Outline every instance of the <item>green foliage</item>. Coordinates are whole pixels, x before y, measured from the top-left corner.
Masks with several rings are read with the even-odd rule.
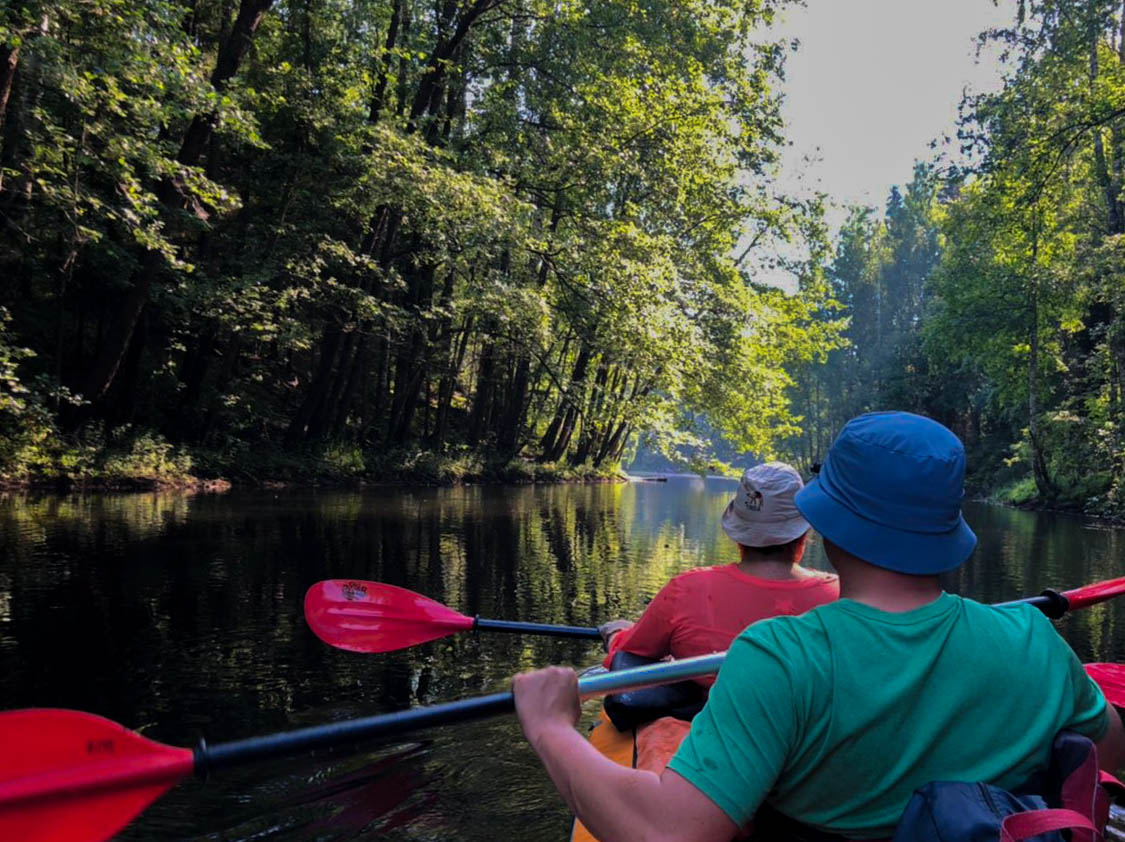
[[[185,480],[191,477],[192,463],[191,457],[157,435],[143,434],[132,436],[125,430],[113,431],[109,439],[110,446],[96,467],[96,475],[104,478],[110,482],[134,480],[165,481]],[[115,443],[120,449],[114,448]]]
[[[882,219],[870,208],[853,208],[840,232],[833,259],[827,269],[825,300],[813,314],[823,327],[815,343],[795,371],[791,394],[803,426],[800,436],[792,436],[785,447],[791,458],[807,467],[821,461],[837,431],[848,419],[863,412],[882,409],[902,409],[933,414],[948,371],[934,366],[922,350],[923,316],[927,309],[929,282],[942,253],[938,225],[939,177],[931,165],[918,165],[904,193],[892,188]],[[832,329],[842,318],[846,320],[841,342],[833,340]]]
[[[1121,41],[1122,4],[1073,0],[1027,0],[1011,26],[981,35],[1002,47],[1008,68],[1001,90],[964,100],[959,135],[973,165],[964,170],[921,165],[903,195],[893,190],[881,219],[869,209],[856,209],[843,228],[829,273],[835,298],[847,308],[849,347],[829,355],[827,367],[811,367],[798,375],[794,403],[805,416],[805,435],[791,446],[801,459],[815,461],[847,417],[868,409],[907,409],[930,415],[952,427],[967,444],[970,488],[1009,502],[1054,504],[1122,515],[1125,360],[1125,276],[1121,271],[1125,233],[1125,46]]]
[[[47,426],[35,428],[25,424],[20,435],[12,438],[2,453],[3,469],[0,473],[0,484],[28,483],[68,486],[128,489],[161,486],[190,486],[196,483],[190,454],[153,433],[138,433],[126,427],[106,431],[102,425],[96,423],[72,435],[61,435],[57,429]]]
[[[244,0],[231,4],[189,4],[182,0],[46,0],[0,11],[0,43],[19,46],[16,86],[2,116],[0,273],[20,280],[0,295],[13,314],[13,343],[50,395],[46,424],[71,436],[90,422],[150,431],[158,438],[110,464],[178,473],[183,466],[159,442],[193,450],[198,470],[254,477],[372,477],[381,470],[448,478],[577,470],[612,471],[635,436],[703,446],[684,419],[701,418],[735,446],[766,454],[800,429],[789,400],[792,368],[810,364],[837,344],[839,329],[821,267],[826,247],[821,202],[779,197],[772,170],[783,139],[775,87],[787,50],[767,28],[786,0],[598,0],[592,3],[496,0],[442,6],[411,0]],[[793,296],[755,282],[756,268],[770,264],[773,243],[801,240],[809,259],[789,265],[801,289]],[[408,454],[418,458],[387,461],[371,454]]]
[[[1030,476],[1026,476],[1016,481],[997,489],[992,498],[998,502],[1013,505],[1024,505],[1037,500],[1037,491],[1034,479]]]
[[[30,349],[16,346],[8,328],[11,317],[7,308],[0,307],[0,418],[4,418],[7,425],[11,426],[12,421],[28,411],[28,387],[21,381],[18,369],[22,361],[35,355]]]

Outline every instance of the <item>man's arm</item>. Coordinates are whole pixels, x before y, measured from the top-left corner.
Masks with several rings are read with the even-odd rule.
[[[604,757],[574,729],[580,713],[576,674],[569,668],[555,667],[519,675],[512,681],[517,710],[524,733],[572,811],[597,838],[625,842],[729,842],[738,829],[733,820],[709,798],[680,775],[667,769],[660,777],[650,772],[623,767]]]
[[[1106,732],[1100,740],[1096,743],[1100,768],[1111,773],[1125,766],[1125,733],[1120,716],[1114,706],[1107,701],[1106,707],[1109,723]]]
[[[664,586],[651,601],[637,622],[613,635],[607,646],[608,655],[605,661],[605,666],[609,667],[613,657],[618,651],[623,650],[639,656],[657,659],[663,658],[671,653],[671,642],[676,599],[677,583],[674,578]]]

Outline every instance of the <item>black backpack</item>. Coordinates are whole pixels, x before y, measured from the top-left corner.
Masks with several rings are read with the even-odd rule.
[[[1053,742],[1050,766],[1045,776],[1012,792],[985,784],[943,781],[930,783],[916,790],[897,827],[892,842],[1017,842],[1034,839],[1044,842],[1092,842],[1102,838],[1109,811],[1109,795],[1100,783],[1096,748],[1090,740],[1078,734],[1063,731]],[[1063,835],[1062,830],[1070,830],[1069,838]]]

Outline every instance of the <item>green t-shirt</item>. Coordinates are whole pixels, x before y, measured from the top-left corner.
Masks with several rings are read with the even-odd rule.
[[[669,767],[690,781],[742,827],[763,802],[806,824],[853,838],[889,838],[915,788],[935,780],[980,781],[1011,789],[1045,767],[1054,735],[1065,728],[1099,740],[1108,726],[1105,699],[1046,617],[1031,606],[991,607],[945,593],[933,602],[907,613],[887,613],[847,599],[824,605],[798,617],[779,617],[754,623],[734,641],[706,705]]]

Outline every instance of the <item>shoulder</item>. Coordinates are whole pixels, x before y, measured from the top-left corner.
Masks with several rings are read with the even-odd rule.
[[[969,598],[956,596],[962,611],[966,617],[976,620],[1015,627],[1033,627],[1053,629],[1051,622],[1038,608],[1026,603],[1016,603],[997,605],[984,604]]]
[[[986,630],[997,636],[1006,636],[1024,641],[1033,640],[1066,645],[1050,620],[1037,607],[1024,603],[1004,605],[986,605],[970,599],[959,597],[964,619],[979,631]]]
[[[806,661],[828,651],[826,629],[821,613],[836,603],[827,603],[799,615],[780,615],[753,622],[734,641],[742,647],[766,650],[791,663]]]
[[[674,586],[680,588],[702,587],[729,577],[732,565],[714,565],[694,568],[677,575],[670,579],[667,586]]]
[[[784,615],[758,621],[748,627],[732,642],[724,668],[728,678],[751,680],[774,687],[776,692],[784,692],[797,709],[808,711],[811,699],[817,696],[817,688],[829,686],[832,669],[831,647],[823,625],[815,615],[818,608],[801,615]]]

